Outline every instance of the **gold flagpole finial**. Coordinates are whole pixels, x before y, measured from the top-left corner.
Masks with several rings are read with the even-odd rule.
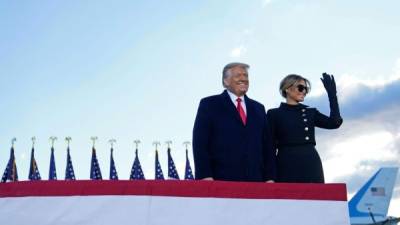
[[[91,139],[93,143],[92,147],[95,148],[95,142],[97,141],[98,137],[97,136],[93,136],[89,139]]]
[[[32,143],[32,147],[33,149],[36,141],[36,137],[34,135],[31,139]]]
[[[183,145],[185,146],[186,150],[188,150],[188,146],[192,143],[190,141],[186,141],[182,143],[184,144]]]
[[[137,139],[137,140],[132,141],[136,144],[135,145],[136,149],[138,149],[138,145],[142,142],[141,141]]]
[[[156,152],[158,150],[158,146],[159,146],[162,144],[158,141],[154,141],[153,144],[154,145],[156,149],[155,148]]]
[[[172,141],[170,140],[167,140],[165,143],[167,146],[169,150],[171,143],[172,145]]]
[[[110,139],[109,142],[111,146],[112,149],[114,145],[115,142],[116,144],[116,139]]]
[[[69,148],[70,147],[70,143],[72,140],[72,138],[68,136],[68,137],[65,138],[65,140],[67,143],[67,147]]]
[[[17,140],[16,137],[13,137],[11,141],[12,147],[13,149],[14,147],[14,145]]]
[[[52,135],[49,139],[51,143],[52,148],[54,148],[54,143],[57,139],[57,137],[53,136]]]

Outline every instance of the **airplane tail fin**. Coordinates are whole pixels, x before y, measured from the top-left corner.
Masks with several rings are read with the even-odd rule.
[[[368,218],[370,221],[375,219],[380,220],[386,218],[389,206],[393,191],[398,169],[397,167],[390,167],[386,168],[381,168],[375,175],[370,178],[354,196],[349,203],[349,213],[351,218],[360,217]]]

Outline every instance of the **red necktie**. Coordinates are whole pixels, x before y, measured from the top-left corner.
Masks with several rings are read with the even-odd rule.
[[[241,107],[241,103],[242,99],[241,98],[237,98],[236,100],[238,104],[237,105],[237,110],[241,118],[244,125],[246,125],[246,121],[247,121],[246,115],[242,106]]]

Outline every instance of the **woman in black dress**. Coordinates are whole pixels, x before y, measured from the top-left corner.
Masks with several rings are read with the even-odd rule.
[[[305,96],[310,92],[310,82],[300,75],[290,74],[283,79],[280,84],[280,91],[282,96],[286,99],[286,103],[282,103],[278,108],[268,110],[267,115],[268,121],[271,131],[274,147],[277,151],[277,182],[310,183],[324,183],[324,175],[321,160],[315,148],[315,127],[330,129],[337,129],[342,123],[336,93],[336,84],[333,76],[323,73],[321,80],[328,94],[330,105],[330,115],[329,117],[321,113],[316,109],[300,103],[304,101]]]

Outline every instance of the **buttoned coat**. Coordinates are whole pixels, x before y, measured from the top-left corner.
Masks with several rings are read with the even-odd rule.
[[[315,136],[315,127],[330,129],[336,129],[342,124],[342,120],[336,98],[330,99],[331,112],[329,117],[321,113],[315,108],[311,108],[303,104],[291,105],[285,103],[281,103],[280,107],[268,110],[267,117],[274,148],[278,150],[277,159],[277,173],[276,182],[324,183],[324,176],[322,164],[320,157],[314,146],[316,145]]]
[[[235,106],[226,90],[221,94],[208,97],[201,100],[199,106],[193,129],[193,148],[196,179],[201,179],[207,177],[211,177],[216,180],[237,181],[262,181],[275,179],[275,153],[272,149],[271,137],[269,133],[264,106],[256,101],[244,96],[247,114],[247,123],[244,125]]]

